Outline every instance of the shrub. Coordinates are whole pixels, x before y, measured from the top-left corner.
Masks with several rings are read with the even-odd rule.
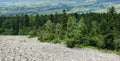
[[[13,35],[13,29],[5,29],[3,34],[6,35]]]
[[[73,39],[67,39],[66,42],[67,47],[71,48],[75,47],[76,43],[77,42]]]
[[[114,49],[114,40],[113,42],[114,38],[113,34],[109,33],[111,34],[109,34],[106,36],[104,42],[105,40],[105,47],[104,48],[112,50]]]
[[[99,35],[91,37],[90,41],[89,42],[91,46],[96,46],[94,47],[98,46],[96,47],[103,48],[104,46],[104,36],[102,35]]]
[[[3,34],[4,32],[4,30],[2,29],[0,29],[0,34]]]
[[[38,35],[37,34],[35,31],[30,31],[29,33],[30,37],[34,37]]]
[[[19,30],[18,35],[28,35],[30,32],[30,28],[29,27],[25,27],[20,29]]]
[[[120,50],[120,39],[116,39],[115,41],[114,39],[114,45],[116,50]]]

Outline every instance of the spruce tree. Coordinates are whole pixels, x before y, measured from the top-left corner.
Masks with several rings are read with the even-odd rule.
[[[63,30],[66,30],[67,28],[68,15],[66,12],[66,10],[63,10],[62,19],[61,17],[61,22]]]
[[[89,43],[87,39],[88,37],[88,29],[85,23],[85,21],[83,17],[77,22],[77,32],[79,33],[77,33],[79,44],[87,45]]]
[[[40,18],[38,14],[35,16],[35,23],[34,24],[36,28],[39,28],[41,26],[40,22]]]
[[[25,21],[23,23],[25,27],[29,27],[30,25],[30,20],[28,15],[26,13],[23,19]]]

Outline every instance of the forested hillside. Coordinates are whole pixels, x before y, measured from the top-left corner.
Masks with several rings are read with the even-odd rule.
[[[64,9],[62,14],[54,13],[55,14],[46,15],[36,14],[36,16],[30,16],[26,14],[24,14],[13,16],[1,16],[0,19],[0,34],[3,35],[31,35],[31,37],[38,37],[40,41],[45,42],[54,42],[56,43],[61,42],[65,42],[67,46],[72,48],[73,47],[88,46],[92,46],[104,49],[116,50],[120,50],[120,14],[117,13],[114,7],[110,7],[107,13],[95,13],[77,14],[78,13],[68,14]]]

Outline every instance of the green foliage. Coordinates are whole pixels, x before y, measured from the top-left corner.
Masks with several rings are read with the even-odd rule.
[[[59,23],[57,23],[55,27],[54,40],[53,42],[57,43],[55,42],[62,42],[60,40],[63,38],[62,31],[63,33],[62,29],[62,25]]]
[[[3,34],[6,35],[13,35],[13,29],[4,29],[4,30]]]
[[[0,35],[4,33],[4,31],[1,27],[0,31]]]
[[[91,37],[89,41],[89,45],[94,46],[96,46],[100,48],[103,48],[105,44],[104,43],[104,36],[102,35],[99,35]]]
[[[25,15],[23,19],[23,24],[25,27],[29,27],[30,25],[30,20],[28,15]]]
[[[45,27],[42,31],[41,29],[39,36],[40,34],[40,40],[45,41],[46,40],[51,41],[49,40],[53,40],[54,36],[54,28],[53,24],[49,19],[44,26]]]
[[[34,24],[36,28],[40,27],[40,18],[38,14],[35,16],[35,22],[34,20],[35,23]]]
[[[84,21],[84,18],[82,18],[78,21],[77,26],[77,30],[78,34],[77,32],[78,36],[77,34],[79,41],[80,39],[80,43],[85,44],[87,44],[87,40],[86,42],[87,36],[86,38],[87,34],[87,27]]]
[[[12,22],[9,21],[14,21],[10,19],[8,20],[4,20],[6,21],[2,22],[2,27],[3,29],[7,28],[8,29],[12,28],[12,24],[13,26]]]
[[[72,48],[76,46],[77,42],[77,40],[76,42],[74,38],[69,39],[69,38],[64,39],[66,40],[66,43],[67,47]]]
[[[67,47],[73,48],[74,47],[90,46],[104,49],[115,50],[120,50],[120,14],[117,14],[114,7],[111,7],[108,11],[107,13],[95,13],[77,14],[78,13],[68,14],[64,9],[62,14],[57,14],[45,15],[41,15],[37,14],[36,16],[31,16],[25,15],[5,17],[0,17],[1,21],[0,22],[0,34],[9,35],[30,35],[31,37],[35,37],[37,36],[40,41],[45,42],[63,43],[66,43]]]
[[[109,8],[108,13],[110,17],[115,15],[117,13],[115,9],[115,7],[111,6],[113,7]]]
[[[67,28],[66,33],[68,38],[72,38],[73,37],[74,39],[76,32],[76,19],[72,17],[71,16],[68,20],[67,24]]]
[[[67,25],[68,15],[66,12],[66,10],[63,10],[63,15],[62,13],[61,21],[60,21],[62,25],[63,30],[66,30],[67,29]]]
[[[36,31],[34,30],[33,30],[29,32],[30,37],[36,37],[37,35]]]
[[[114,46],[116,50],[120,50],[120,39],[116,39],[115,41],[114,39]]]
[[[105,38],[105,48],[110,49],[114,49],[114,38],[113,34],[108,34]]]
[[[18,33],[18,35],[29,35],[30,31],[30,28],[26,27],[22,28],[21,28]]]

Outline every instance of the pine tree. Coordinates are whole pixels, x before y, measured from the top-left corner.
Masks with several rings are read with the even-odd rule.
[[[47,20],[45,16],[43,15],[41,15],[40,18],[40,27],[41,27],[45,24]]]
[[[55,43],[60,42],[61,42],[60,39],[61,41],[63,37],[62,32],[62,25],[59,23],[58,22],[55,26],[55,31],[54,35],[55,33],[54,38],[55,36],[54,41]]]
[[[76,27],[76,19],[74,17],[70,17],[68,18],[67,27],[67,31],[66,32],[69,38],[75,37]]]
[[[68,15],[66,12],[66,10],[63,10],[62,19],[61,17],[61,22],[63,30],[66,30],[67,28]]]
[[[13,33],[14,35],[18,35],[19,29],[19,24],[18,20],[14,19],[13,21],[12,28],[14,30]]]
[[[116,17],[117,13],[114,7],[110,7],[112,8],[109,8],[107,15],[108,13],[108,25],[110,26],[110,30],[113,30],[114,27],[116,27],[116,23],[117,23]]]
[[[94,36],[99,34],[100,32],[100,28],[99,24],[95,21],[93,21],[92,24],[91,32],[90,32],[92,37],[93,36]]]
[[[59,18],[59,16],[57,12],[56,12],[54,16],[54,23],[60,23]]]
[[[24,15],[22,13],[22,15],[17,17],[17,18],[19,22],[19,27],[20,29],[24,27]]]
[[[114,35],[111,33],[110,33],[106,35],[105,40],[105,47],[103,48],[109,49],[113,49],[111,50],[115,49],[114,42]]]
[[[30,25],[30,20],[28,15],[26,14],[23,19],[25,21],[23,23],[25,27],[29,27]]]
[[[41,26],[40,23],[40,18],[38,14],[35,16],[35,23],[34,24],[36,28],[39,28]]]
[[[50,19],[54,24],[55,22],[55,18],[54,14],[52,14],[50,15]]]
[[[72,40],[68,41],[71,42],[73,46],[74,47],[77,41],[78,33],[77,28],[76,30],[77,22],[76,24],[77,19],[76,21],[75,17],[69,17],[68,19],[67,26],[67,30],[66,34],[67,32],[67,37]],[[72,46],[71,45],[71,47],[72,47]]]
[[[77,34],[78,38],[77,38],[79,42],[79,44],[87,45],[89,43],[87,39],[88,37],[88,29],[85,23],[85,21],[83,17],[77,22]]]
[[[77,12],[76,13],[75,11],[74,15],[77,20],[80,18],[78,18],[79,16]]]
[[[115,7],[111,6],[113,7],[109,8],[107,13],[108,13],[110,17],[114,16],[117,12],[116,13]]]
[[[40,31],[39,38],[40,40],[44,41],[48,41],[49,42],[53,40],[54,38],[54,34],[53,34],[55,29],[53,28],[55,28],[52,22],[50,21],[52,20],[49,20],[45,23],[44,28],[44,29]]]

